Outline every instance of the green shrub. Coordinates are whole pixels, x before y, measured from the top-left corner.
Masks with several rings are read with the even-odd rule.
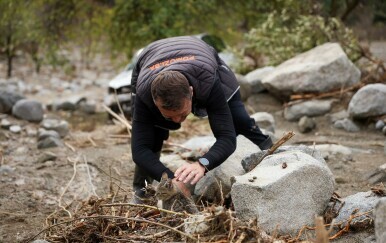
[[[342,22],[335,18],[330,18],[326,19],[320,16],[306,15],[291,16],[285,9],[280,13],[272,12],[265,21],[259,27],[251,29],[245,36],[245,45],[242,51],[244,55],[250,56],[256,61],[258,66],[269,65],[277,65],[301,53],[327,42],[339,42],[351,60],[355,61],[360,57],[359,44],[357,39],[351,30],[346,27]],[[242,64],[239,69],[245,69]],[[262,64],[261,59],[266,59]]]

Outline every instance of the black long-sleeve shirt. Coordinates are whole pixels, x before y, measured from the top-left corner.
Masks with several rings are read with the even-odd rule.
[[[159,180],[163,172],[167,172],[170,177],[174,177],[173,172],[163,165],[156,154],[152,149],[157,141],[156,135],[153,130],[155,126],[168,129],[176,129],[180,127],[180,124],[169,121],[164,118],[155,105],[151,107],[147,105],[137,96],[135,102],[135,107],[133,116],[132,131],[132,153],[134,162],[139,166],[147,171],[154,179]],[[206,167],[210,170],[218,166],[228,158],[236,150],[236,135],[231,114],[220,82],[218,79],[212,87],[209,97],[204,105],[207,111],[211,129],[216,139],[215,143],[203,157],[209,159],[209,165]],[[194,96],[192,102],[194,103]]]

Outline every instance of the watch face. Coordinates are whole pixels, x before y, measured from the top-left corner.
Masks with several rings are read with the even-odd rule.
[[[206,166],[210,164],[209,163],[208,159],[204,158],[200,158],[199,161],[202,165]]]

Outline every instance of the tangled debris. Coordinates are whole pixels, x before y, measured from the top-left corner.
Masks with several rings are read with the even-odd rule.
[[[191,215],[191,214],[169,211],[150,205],[144,205],[128,203],[127,195],[113,195],[106,198],[99,198],[93,195],[86,201],[81,202],[76,206],[72,205],[53,213],[47,217],[45,228],[25,242],[30,242],[39,236],[50,242],[212,242],[221,243],[231,242],[240,243],[244,242],[277,243],[311,242],[326,243],[341,236],[349,231],[349,224],[339,230],[339,223],[324,224],[323,217],[315,217],[315,227],[304,226],[295,237],[287,236],[277,237],[275,233],[270,236],[258,227],[257,220],[252,220],[244,223],[235,217],[235,212],[222,206],[210,205],[200,207],[200,214]],[[305,237],[312,239],[308,241],[302,241],[308,232],[312,232],[315,237]],[[349,222],[355,218],[371,212],[358,214],[354,213],[350,217]],[[70,206],[75,210],[69,215]],[[161,212],[166,213],[166,216],[162,217]],[[156,205],[155,201],[149,204]],[[338,229],[334,234],[333,229]]]
[[[202,214],[206,216],[202,220],[209,226],[206,231],[199,235],[184,233],[185,221],[192,215],[160,209],[155,206],[145,205],[138,205],[125,202],[127,197],[123,196],[120,203],[114,203],[112,197],[104,198],[98,198],[93,196],[86,201],[81,203],[78,209],[69,217],[63,210],[55,213],[49,216],[46,221],[46,228],[30,239],[30,241],[40,235],[44,235],[44,239],[53,242],[133,242],[137,241],[146,242],[176,242],[180,241],[197,242],[242,242],[248,239],[252,239],[256,242],[272,242],[273,238],[260,231],[255,221],[247,223],[243,223],[234,217],[234,212],[228,209],[221,207],[210,206],[203,209]],[[160,212],[168,213],[166,217],[161,217]]]

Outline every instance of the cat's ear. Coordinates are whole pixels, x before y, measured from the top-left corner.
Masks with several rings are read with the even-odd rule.
[[[172,179],[168,179],[165,185],[168,189],[172,189],[174,187]]]
[[[168,178],[169,178],[167,173],[165,172],[163,172],[162,177],[161,179],[164,180],[168,180]]]

